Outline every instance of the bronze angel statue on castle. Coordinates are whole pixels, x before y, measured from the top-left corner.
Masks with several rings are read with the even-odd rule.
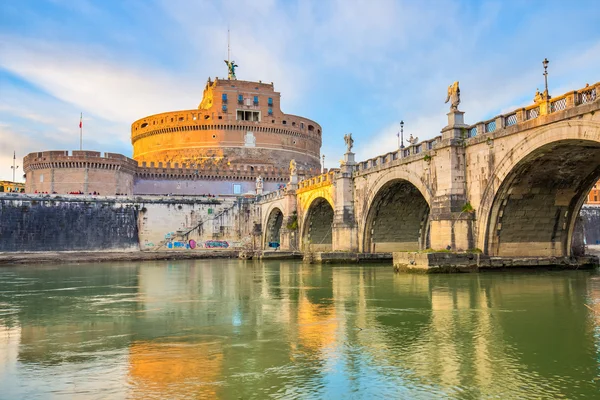
[[[448,87],[447,99],[446,99],[445,103],[448,103],[450,100],[451,107],[450,105],[450,110],[453,111],[458,111],[458,106],[460,103],[460,95],[459,82],[455,81],[453,84]]]
[[[236,80],[235,69],[239,65],[235,64],[235,61],[224,60],[224,61],[227,65],[228,69],[228,79],[232,80],[230,79]]]

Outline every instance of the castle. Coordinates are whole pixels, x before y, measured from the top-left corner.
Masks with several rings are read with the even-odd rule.
[[[321,125],[306,118],[283,113],[280,108],[280,93],[275,91],[273,84],[238,80],[230,73],[228,79],[208,79],[198,109],[167,112],[141,118],[131,124],[132,159],[120,154],[91,151],[45,151],[31,153],[24,157],[23,165],[26,176],[26,192],[67,194],[72,192],[133,195],[138,194],[164,194],[197,195],[207,194],[238,195],[256,192],[256,180],[260,180],[264,192],[276,190],[289,180],[289,164],[294,159],[300,176],[310,176],[320,173]]]

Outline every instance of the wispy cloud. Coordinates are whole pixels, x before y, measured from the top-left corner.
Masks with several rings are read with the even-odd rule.
[[[1,2],[0,14],[0,179],[10,177],[13,148],[22,156],[29,152],[52,148],[74,149],[78,143],[78,115],[84,113],[84,142],[87,148],[131,154],[129,139],[131,122],[144,116],[169,110],[194,108],[198,105],[207,76],[226,75],[223,60],[227,55],[227,26],[231,29],[232,56],[239,65],[240,79],[272,81],[282,94],[283,111],[312,118],[323,126],[323,149],[328,167],[335,167],[343,151],[343,133],[354,132],[359,160],[396,149],[398,124],[403,118],[406,134],[426,139],[436,136],[446,123],[447,105],[443,104],[447,85],[459,79],[466,121],[475,122],[528,103],[537,87],[543,86],[540,61],[547,56],[551,61],[551,90],[573,89],[598,80],[597,67],[600,57],[600,34],[593,0],[569,4],[561,2],[471,2],[334,0],[327,3],[319,0],[286,1],[266,0],[243,0],[226,2],[170,0],[108,2],[54,0],[33,5],[27,2]],[[549,27],[553,27],[552,40],[545,40]]]

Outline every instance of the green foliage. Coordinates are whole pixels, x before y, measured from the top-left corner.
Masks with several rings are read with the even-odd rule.
[[[296,231],[298,228],[298,222],[297,213],[294,211],[292,215],[288,217],[288,219],[286,224],[286,228],[291,231]]]
[[[428,154],[427,153],[424,157],[424,161],[429,162],[431,161],[432,157]]]
[[[471,202],[468,202],[463,206],[461,211],[464,213],[472,213],[475,211],[470,203]]]

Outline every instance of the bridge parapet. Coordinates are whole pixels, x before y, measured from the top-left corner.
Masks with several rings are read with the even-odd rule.
[[[426,153],[427,152],[434,149],[442,139],[441,135],[432,139],[423,141],[406,147],[407,148],[400,149],[359,162],[355,165],[355,173],[358,174],[368,173],[395,165],[413,162],[417,159],[425,157]]]
[[[285,194],[285,190],[283,189],[279,189],[279,190],[271,192],[265,194],[260,197],[259,202],[264,203],[283,198]]]
[[[594,102],[600,97],[600,82],[577,90],[568,92],[562,95],[547,99],[549,100],[542,99],[534,104],[500,115],[488,120],[478,122],[466,128],[466,137],[469,138],[495,132],[501,129],[521,124],[522,123],[533,120],[541,116],[551,114]]]
[[[330,184],[335,180],[336,174],[340,171],[337,169],[331,169],[326,173],[302,180],[298,184],[298,191],[302,191],[309,190],[316,187],[325,185]]]

